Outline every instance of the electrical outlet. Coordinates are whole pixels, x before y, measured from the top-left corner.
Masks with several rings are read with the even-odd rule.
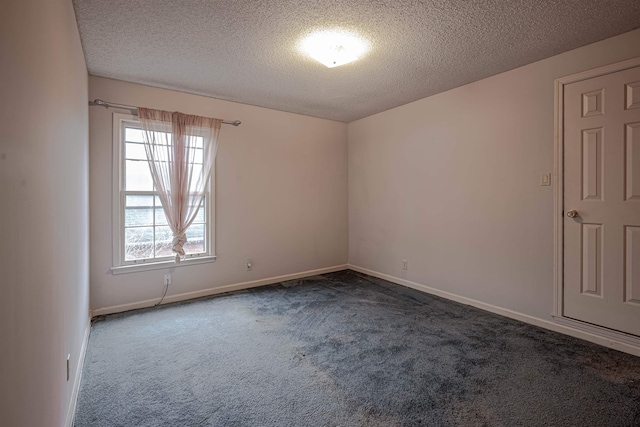
[[[171,274],[165,274],[164,277],[164,285],[169,286],[167,285],[171,285]]]
[[[66,364],[66,380],[69,381],[70,379],[70,354],[67,355]]]
[[[253,265],[251,260],[247,260],[246,263],[246,271],[252,271],[252,269]]]
[[[408,268],[408,261],[406,260],[402,260],[402,268],[403,270],[407,270]]]

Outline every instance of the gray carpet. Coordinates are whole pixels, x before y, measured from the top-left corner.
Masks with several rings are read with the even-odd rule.
[[[201,300],[99,318],[92,327],[77,408],[75,426],[554,426],[640,426],[640,358],[608,349],[350,271],[344,271]]]

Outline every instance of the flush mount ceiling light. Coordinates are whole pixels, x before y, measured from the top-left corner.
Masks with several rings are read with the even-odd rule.
[[[346,64],[359,59],[362,55],[368,51],[368,43],[359,37],[351,33],[340,30],[325,30],[310,34],[299,43],[299,48],[302,52],[323,64],[327,67],[331,68]]]

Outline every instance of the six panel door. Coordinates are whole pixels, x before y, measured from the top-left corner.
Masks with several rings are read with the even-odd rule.
[[[640,336],[640,66],[630,69],[566,85],[564,91],[564,260],[563,315],[575,319],[612,329]]]

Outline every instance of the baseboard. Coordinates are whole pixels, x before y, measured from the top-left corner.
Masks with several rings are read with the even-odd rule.
[[[634,348],[640,349],[640,337],[619,332],[606,328],[584,322],[561,316],[552,315],[555,323],[566,326],[570,328],[582,331],[586,333],[591,334],[616,343],[620,342],[628,345]],[[609,347],[617,348],[614,343]]]
[[[91,323],[91,319],[89,318],[86,326],[80,353],[76,365],[76,369],[74,377],[74,382],[70,401],[67,412],[65,424],[66,427],[73,427],[73,425],[76,408],[79,391],[83,369],[84,362],[87,349],[90,332]]]
[[[168,296],[164,300],[162,305],[177,302],[224,293],[278,283],[284,281],[291,280],[333,272],[344,270],[349,268],[347,264],[341,265],[274,277],[228,285],[191,292]],[[92,317],[154,306],[158,302],[158,298],[114,306],[99,308],[91,311]]]
[[[640,345],[634,345],[635,339],[625,339],[618,333],[607,333],[598,330],[604,328],[591,328],[577,325],[578,322],[561,319],[554,321],[545,320],[518,312],[489,304],[434,288],[421,284],[357,266],[349,264],[347,268],[394,283],[457,302],[520,321],[604,346],[631,354],[640,357]]]

